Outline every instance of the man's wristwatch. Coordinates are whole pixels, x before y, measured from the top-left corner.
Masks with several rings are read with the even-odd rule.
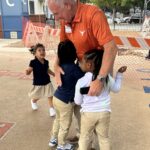
[[[97,78],[99,81],[104,82],[105,82],[106,78],[105,76],[98,75]]]

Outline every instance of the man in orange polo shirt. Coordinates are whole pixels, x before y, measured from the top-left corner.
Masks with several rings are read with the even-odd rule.
[[[61,22],[61,29],[60,40],[62,41],[66,39],[67,39],[71,40],[74,44],[77,50],[77,54],[80,62],[85,52],[90,50],[93,49],[104,49],[104,54],[102,64],[102,66],[97,77],[97,79],[90,84],[90,89],[88,94],[92,96],[97,95],[99,95],[103,87],[103,80],[112,70],[115,58],[117,51],[117,47],[115,43],[107,22],[107,20],[104,14],[100,9],[95,6],[80,3],[78,0],[48,0],[48,5],[51,11],[52,11],[54,15],[56,20],[60,20]],[[60,75],[64,73],[60,66],[58,64],[59,61],[58,58],[55,64],[55,76],[56,82],[58,86],[61,86],[61,80]]]
[[[74,44],[77,50],[77,54],[79,59],[80,60],[85,52],[91,49],[98,48],[103,48],[104,50],[104,54],[102,66],[99,72],[99,74],[96,80],[91,83],[89,92],[88,94],[92,96],[100,93],[103,87],[102,79],[106,77],[108,73],[110,73],[112,70],[115,58],[117,52],[117,48],[114,41],[106,18],[104,14],[100,9],[95,6],[90,5],[81,3],[76,0],[49,0],[48,2],[48,6],[55,16],[56,21],[57,20],[61,20],[61,29],[60,40],[62,41],[66,39],[67,39],[71,40]],[[55,65],[56,81],[58,85],[61,85],[60,73],[64,73],[62,69],[59,67],[58,62],[60,60],[57,60]]]

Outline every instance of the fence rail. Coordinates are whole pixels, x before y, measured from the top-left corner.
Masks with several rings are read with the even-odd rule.
[[[138,31],[138,32],[142,31],[142,24],[110,24],[110,29],[113,30],[127,31]]]

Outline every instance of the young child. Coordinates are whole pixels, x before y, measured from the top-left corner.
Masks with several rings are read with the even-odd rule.
[[[53,147],[57,145],[57,150],[71,150],[74,148],[72,144],[66,143],[66,137],[68,133],[72,120],[73,111],[74,107],[74,99],[75,87],[76,83],[79,78],[83,77],[84,73],[81,70],[78,65],[75,64],[75,61],[77,57],[76,50],[72,42],[67,40],[63,42],[60,42],[58,48],[58,52],[59,64],[65,73],[64,75],[61,75],[62,85],[59,87],[57,89],[54,94],[55,97],[54,98],[53,103],[56,110],[56,117],[53,125],[52,134],[49,144],[50,147]]]
[[[33,87],[29,93],[29,97],[31,98],[31,106],[33,110],[37,110],[38,108],[37,102],[40,98],[47,97],[48,97],[49,105],[49,112],[51,117],[54,116],[55,116],[55,110],[53,107],[52,99],[53,97],[54,89],[52,83],[51,83],[49,74],[55,77],[54,72],[52,72],[49,68],[49,63],[45,58],[46,53],[45,51],[45,47],[41,44],[37,44],[31,48],[30,51],[35,57],[34,59],[30,61],[29,67],[26,71],[26,75],[30,75],[32,71],[33,73]]]
[[[99,145],[101,150],[110,150],[110,145],[108,133],[110,117],[111,108],[110,107],[110,91],[117,92],[119,92],[121,86],[122,74],[122,73],[126,71],[126,66],[120,68],[117,73],[115,80],[113,78],[110,74],[104,79],[98,82],[103,82],[104,86],[103,90],[99,96],[91,96],[87,95],[88,91],[83,91],[84,87],[89,87],[91,82],[91,81],[96,79],[100,69],[102,63],[103,51],[104,50],[92,50],[90,51],[85,53],[85,54],[80,64],[82,71],[87,72],[81,79],[79,79],[76,85],[75,96],[75,102],[77,105],[81,105],[81,130],[79,142],[79,149],[82,150],[88,150],[89,146],[91,142],[91,136],[93,133],[93,131],[96,131],[98,137]]]

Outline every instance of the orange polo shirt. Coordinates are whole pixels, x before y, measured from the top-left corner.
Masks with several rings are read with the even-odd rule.
[[[71,24],[68,24],[63,21],[61,21],[61,26],[60,41],[65,41],[63,40],[67,39],[71,40],[74,44],[77,50],[77,54],[79,59],[80,59],[83,57],[84,53],[90,50],[95,48],[99,49],[101,48],[102,49],[105,44],[113,40],[113,36],[112,35],[108,24],[107,19],[104,14],[102,10],[95,6],[87,4],[83,4],[79,2],[78,5],[77,11],[74,19]]]

